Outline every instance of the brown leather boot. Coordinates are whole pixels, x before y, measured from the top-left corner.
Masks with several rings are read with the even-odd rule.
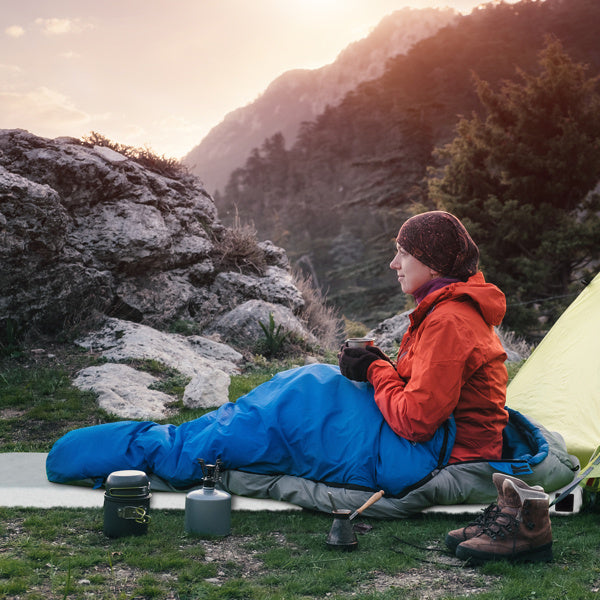
[[[505,480],[509,479],[518,487],[530,488],[521,480],[503,473],[494,473],[492,477],[493,481],[498,493],[497,500],[485,508],[482,513],[478,515],[476,519],[463,528],[453,530],[447,533],[445,540],[447,547],[454,552],[459,544],[480,534],[483,530],[484,526],[491,522],[502,509],[505,505],[503,494],[503,484]],[[532,489],[543,492],[543,487],[534,485]]]
[[[552,534],[549,513],[549,495],[532,488],[518,487],[513,481],[506,479],[502,487],[505,506],[497,513],[492,521],[483,527],[483,531],[476,536],[459,544],[456,550],[456,557],[475,564],[488,561],[505,559],[516,562],[535,561],[552,561]]]

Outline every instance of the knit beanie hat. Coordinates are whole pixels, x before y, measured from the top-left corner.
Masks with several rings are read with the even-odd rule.
[[[453,215],[443,211],[431,211],[411,217],[402,225],[397,238],[398,245],[421,262],[446,277],[450,277],[465,281],[478,271],[479,250],[460,220]]]

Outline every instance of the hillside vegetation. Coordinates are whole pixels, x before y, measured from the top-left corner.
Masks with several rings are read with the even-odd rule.
[[[254,223],[260,236],[284,247],[293,263],[305,269],[346,317],[373,324],[407,307],[408,300],[400,295],[393,273],[388,269],[394,238],[403,219],[418,210],[438,207],[428,190],[431,170],[444,166],[435,150],[453,141],[460,118],[477,114],[486,119],[486,107],[481,103],[475,78],[497,91],[506,80],[521,81],[519,71],[535,76],[544,69],[539,56],[550,40],[556,40],[572,62],[588,64],[587,76],[591,78],[600,72],[600,47],[596,42],[600,17],[600,4],[592,0],[548,0],[544,2],[527,0],[516,4],[491,3],[416,44],[408,54],[391,58],[382,77],[356,87],[336,108],[327,108],[317,119],[303,123],[296,143],[287,151],[282,133],[266,139],[231,176],[224,193],[214,197],[222,220],[237,218]],[[510,306],[506,321],[521,333],[538,334],[540,317],[547,327],[587,281],[585,272],[574,270],[558,289],[532,289],[506,277],[502,282]],[[532,185],[552,187],[568,169],[533,174]],[[524,319],[518,306],[534,306],[538,313]],[[544,297],[558,297],[550,312],[544,310]],[[586,174],[586,182],[600,180],[600,171]],[[591,145],[598,144],[598,131],[589,131]],[[547,123],[540,123],[538,134],[544,137]],[[522,156],[521,170],[528,171],[527,158]],[[589,263],[596,257],[585,255],[583,261]],[[581,203],[587,190],[579,189]],[[493,218],[487,227],[497,227]],[[507,219],[506,211],[497,217]]]

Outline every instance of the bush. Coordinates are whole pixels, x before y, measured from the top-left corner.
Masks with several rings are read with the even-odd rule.
[[[21,336],[17,323],[13,319],[9,318],[3,321],[0,321],[0,356],[5,356],[9,357],[17,355],[20,351],[20,345],[19,341]]]
[[[189,175],[188,168],[177,159],[156,154],[151,148],[147,146],[141,148],[121,144],[112,141],[100,134],[92,131],[89,135],[81,138],[83,144],[89,146],[100,146],[109,148],[133,160],[144,167],[159,174],[173,178],[181,178]]]
[[[364,337],[367,333],[368,329],[363,323],[356,321],[351,320],[344,316],[343,318],[344,326],[344,334],[346,338],[357,337]]]
[[[289,332],[284,330],[281,324],[276,326],[273,313],[270,313],[268,326],[261,321],[258,322],[265,335],[264,339],[260,340],[257,345],[260,354],[268,358],[275,357],[282,354],[284,347],[290,336]]]
[[[264,275],[266,271],[266,260],[265,253],[258,244],[256,231],[251,225],[242,225],[237,218],[232,228],[222,230],[214,241],[213,260],[217,271],[225,271],[236,270],[241,273],[248,272]]]
[[[337,349],[343,335],[343,328],[342,323],[338,316],[337,309],[328,305],[326,299],[321,291],[313,285],[312,277],[303,275],[299,272],[294,272],[294,284],[301,293],[305,303],[299,316],[306,326],[309,332],[317,338],[325,350]]]

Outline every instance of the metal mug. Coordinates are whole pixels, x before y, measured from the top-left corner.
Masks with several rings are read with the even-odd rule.
[[[372,338],[362,337],[364,338],[347,338],[346,343],[347,347],[352,348],[364,348],[374,345],[374,339]]]

